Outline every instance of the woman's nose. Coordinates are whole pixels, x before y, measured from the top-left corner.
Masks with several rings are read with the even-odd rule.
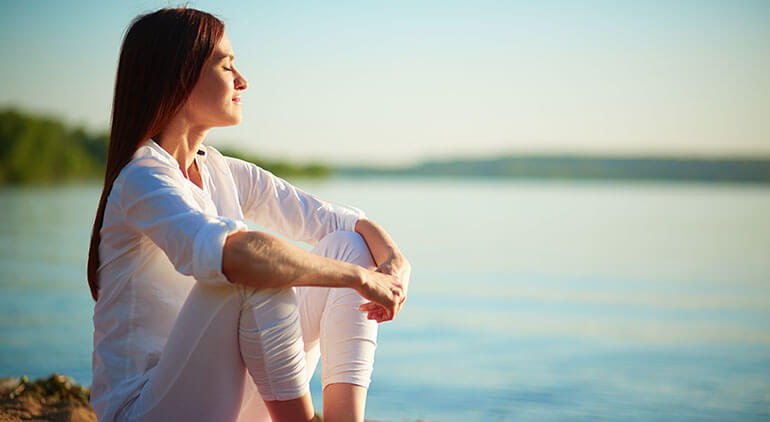
[[[237,73],[236,76],[234,83],[235,85],[235,89],[238,90],[245,90],[248,86],[247,80],[239,73]]]

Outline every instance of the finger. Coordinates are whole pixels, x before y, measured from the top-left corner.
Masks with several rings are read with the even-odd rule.
[[[369,302],[359,306],[358,310],[365,312],[369,312],[374,310],[378,308],[380,306],[373,302]]]
[[[383,322],[385,319],[385,314],[382,309],[383,308],[378,308],[378,309],[369,313],[369,319],[373,319],[379,323]]]
[[[378,322],[380,323],[389,321],[391,320],[388,315],[387,312],[382,312],[379,317],[379,318]]]
[[[372,314],[376,320],[382,320],[384,316],[384,313],[382,308],[375,309],[377,310],[372,311]]]
[[[376,320],[381,319],[382,315],[382,309],[379,307],[373,310],[369,311],[368,310],[367,317],[368,319],[372,319]]]

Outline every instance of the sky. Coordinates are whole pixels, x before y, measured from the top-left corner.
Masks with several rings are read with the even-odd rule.
[[[268,158],[341,164],[402,165],[430,159],[484,157],[506,154],[564,154],[770,157],[770,1],[419,1],[200,1],[188,1],[188,6],[211,12],[223,20],[236,55],[235,63],[250,85],[243,97],[243,121],[238,126],[212,129],[206,142],[215,146],[228,146]],[[45,113],[93,130],[105,130],[109,124],[112,91],[122,37],[135,15],[183,2],[153,1],[0,1],[0,107],[12,106],[36,113]]]

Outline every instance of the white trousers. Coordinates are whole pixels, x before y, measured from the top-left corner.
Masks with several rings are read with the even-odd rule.
[[[377,330],[377,323],[366,319],[366,314],[357,308],[366,301],[353,289],[311,287],[277,290],[257,290],[240,285],[226,286],[211,286],[196,282],[175,323],[158,363],[137,399],[122,411],[120,419],[148,421],[270,421],[263,400],[286,400],[300,397],[308,391],[308,384],[320,357],[322,364],[322,387],[335,383],[350,383],[368,387],[372,373]],[[352,263],[372,269],[374,264],[366,243],[356,232],[335,232],[325,236],[311,252],[319,255]]]

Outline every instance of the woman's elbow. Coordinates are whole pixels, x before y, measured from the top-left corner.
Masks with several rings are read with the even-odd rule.
[[[270,253],[274,249],[276,238],[266,233],[257,231],[241,231],[229,235],[225,241],[222,257],[222,272],[230,282],[244,285],[259,289],[279,288],[284,287],[280,283],[276,273],[277,270]]]
[[[227,279],[232,283],[244,284],[247,279],[249,261],[248,257],[254,232],[242,231],[229,234],[225,241],[222,254],[222,272]]]

